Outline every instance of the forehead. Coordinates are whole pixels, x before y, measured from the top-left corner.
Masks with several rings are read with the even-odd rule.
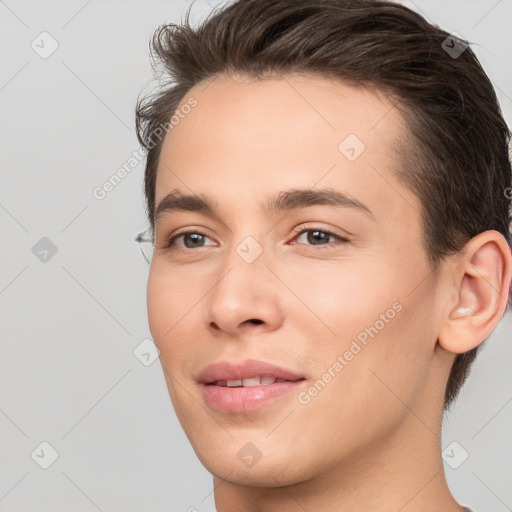
[[[391,128],[397,131],[406,128],[399,111],[395,108],[396,98],[392,98],[383,90],[373,85],[352,85],[341,80],[331,79],[312,74],[290,74],[277,77],[256,79],[241,75],[228,76],[220,75],[200,83],[189,90],[178,106],[178,111],[192,98],[196,99],[199,106],[186,116],[190,122],[180,124],[193,126],[193,122],[204,124],[205,129],[211,128],[213,123],[220,130],[228,124],[242,123],[247,131],[252,125],[254,129],[262,128],[270,132],[274,128],[283,128],[287,132],[317,128],[323,133],[351,130],[366,139],[371,135],[381,136]],[[224,114],[219,116],[219,109]]]
[[[380,90],[351,86],[343,82],[312,75],[289,75],[278,78],[257,80],[241,77],[221,76],[199,84],[190,90],[181,101],[178,110],[193,99],[197,105],[180,116],[180,122],[173,126],[165,138],[162,148],[156,182],[156,204],[171,189],[179,187],[185,193],[202,193],[215,192],[250,196],[259,187],[271,191],[288,188],[292,185],[311,187],[322,179],[322,185],[338,188],[346,184],[354,194],[368,186],[370,181],[382,188],[383,180],[398,164],[394,148],[395,142],[401,140],[405,125],[399,112]]]

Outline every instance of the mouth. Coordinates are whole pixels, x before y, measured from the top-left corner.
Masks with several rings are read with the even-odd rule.
[[[277,378],[270,376],[257,376],[243,379],[223,380],[217,380],[213,382],[208,383],[205,385],[213,385],[221,387],[247,387],[264,386],[271,385],[275,383],[292,382],[296,382],[300,380],[306,380],[302,378],[294,380],[289,380],[281,378]]]
[[[250,359],[242,361],[220,361],[209,365],[202,370],[198,376],[198,382],[205,384],[210,384],[219,383],[228,387],[243,386],[269,385],[277,381],[295,381],[306,377],[290,369],[263,361]]]
[[[291,370],[261,361],[249,360],[241,362],[220,362],[207,366],[200,374],[198,380],[203,397],[207,405],[221,412],[234,413],[244,413],[260,409],[280,399],[288,399],[301,388],[305,386],[306,378]]]

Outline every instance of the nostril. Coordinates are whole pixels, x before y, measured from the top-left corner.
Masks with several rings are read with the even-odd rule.
[[[258,325],[263,323],[263,321],[258,319],[253,319],[249,320],[251,323],[258,324]]]

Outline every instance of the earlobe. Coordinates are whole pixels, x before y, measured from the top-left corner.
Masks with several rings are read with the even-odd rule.
[[[462,257],[452,268],[454,287],[451,297],[456,297],[455,303],[447,304],[447,313],[442,322],[438,338],[439,345],[444,349],[453,353],[464,353],[474,348],[484,341],[492,332],[503,315],[508,302],[512,272],[512,257],[510,249],[504,237],[498,231],[486,231],[473,238],[467,243]]]

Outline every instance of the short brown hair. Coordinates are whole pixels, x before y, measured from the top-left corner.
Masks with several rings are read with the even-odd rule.
[[[155,188],[157,168],[162,141],[153,142],[152,135],[158,127],[166,124],[187,92],[201,81],[223,74],[237,73],[255,79],[292,73],[310,73],[341,80],[349,84],[376,87],[389,95],[407,123],[410,138],[396,147],[401,163],[397,175],[421,200],[425,248],[434,273],[443,257],[459,252],[468,240],[487,229],[501,232],[511,246],[510,222],[511,168],[508,150],[511,134],[503,117],[492,85],[468,43],[454,37],[405,6],[389,1],[363,0],[239,0],[213,11],[196,29],[189,25],[190,7],[183,25],[169,24],[158,27],[151,41],[151,51],[158,64],[163,64],[167,82],[155,93],[138,99],[136,111],[136,125],[139,142],[148,150],[144,184],[148,219],[154,232]],[[458,393],[477,354],[478,347],[456,357],[446,386],[444,406],[447,410]],[[449,52],[452,47],[458,48],[460,56]]]

